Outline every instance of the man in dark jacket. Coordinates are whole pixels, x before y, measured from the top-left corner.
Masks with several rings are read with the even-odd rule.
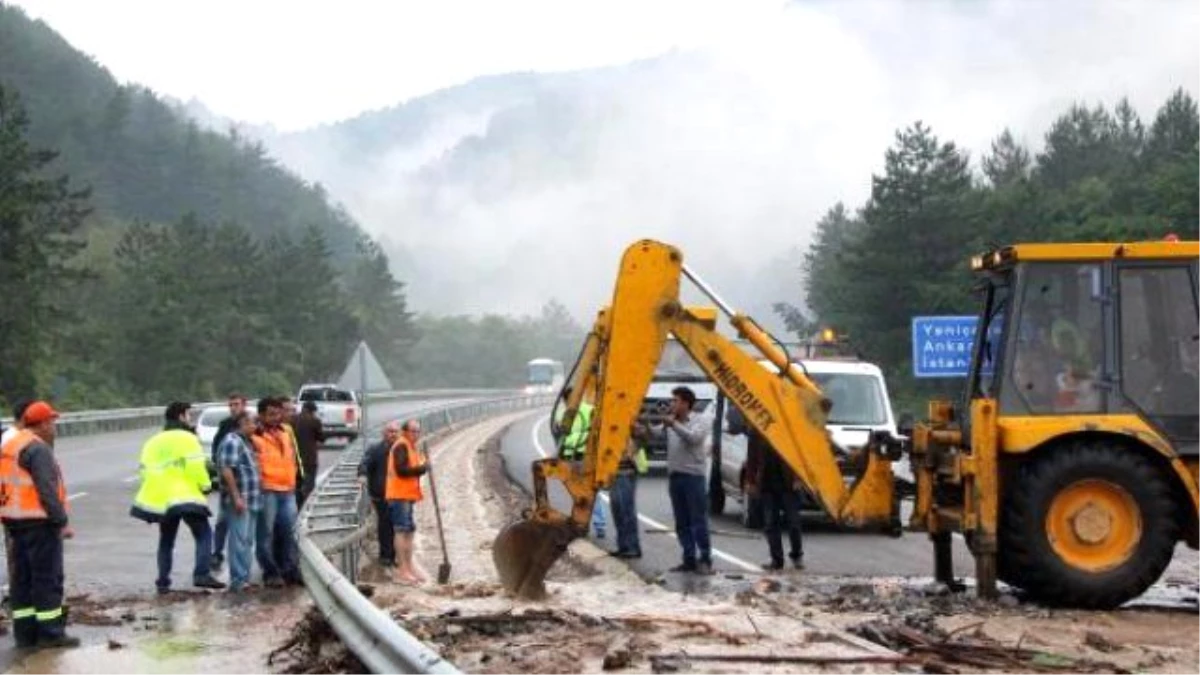
[[[305,401],[301,411],[294,421],[294,430],[301,462],[301,471],[297,478],[297,509],[301,508],[314,489],[318,469],[319,451],[321,445],[326,439],[321,421],[316,414],[317,406],[314,401]]]
[[[396,567],[396,554],[393,528],[386,499],[387,463],[391,449],[400,436],[401,426],[400,422],[393,421],[386,424],[383,431],[383,439],[367,448],[358,468],[358,481],[361,489],[366,487],[377,517],[377,530],[381,567]]]
[[[788,527],[790,543],[789,557],[795,569],[804,569],[801,526],[799,515],[801,496],[797,488],[797,479],[793,471],[771,446],[764,437],[751,427],[747,431],[747,453],[746,474],[748,478],[747,496],[759,496],[764,516],[764,528],[770,552],[771,560],[762,567],[767,570],[779,570],[783,568],[782,527]]]
[[[211,446],[212,465],[215,469],[219,465],[218,458],[218,451],[227,435],[236,429],[235,419],[246,409],[247,398],[239,393],[231,393],[228,398],[228,406],[230,414],[220,422]],[[221,500],[214,529],[213,546],[211,561],[212,569],[217,571],[223,565],[225,548],[228,530],[228,520],[229,516],[225,507],[225,500]],[[219,491],[221,481],[213,480]]]
[[[15,575],[10,581],[10,598],[14,636],[17,646],[23,648],[76,647],[81,641],[65,633],[64,595],[63,540],[73,538],[73,532],[68,520],[65,486],[60,468],[53,452],[58,414],[46,401],[35,401],[25,408],[20,418],[21,431],[0,447],[0,491],[4,496],[0,508],[0,516],[6,529],[11,533]]]

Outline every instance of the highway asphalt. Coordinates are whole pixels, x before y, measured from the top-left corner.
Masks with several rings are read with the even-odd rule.
[[[745,529],[740,521],[740,503],[730,497],[723,515],[710,517],[716,577],[700,578],[690,575],[666,572],[680,562],[680,549],[675,538],[666,475],[653,473],[639,478],[636,496],[643,558],[627,561],[643,578],[660,579],[668,586],[691,592],[701,592],[706,584],[721,583],[722,578],[762,574],[761,564],[770,559],[762,530]],[[933,548],[926,534],[906,531],[901,537],[838,530],[816,516],[805,518],[803,539],[805,571],[786,570],[784,574],[818,578],[869,577],[901,577],[914,584],[930,583],[933,575]],[[501,441],[507,474],[527,491],[531,491],[531,462],[555,451],[545,411],[513,423]],[[1169,575],[1196,580],[1197,554],[1180,543]],[[956,576],[972,583],[974,576],[974,561],[961,537],[956,535],[953,552]],[[615,531],[607,499],[600,502],[606,513],[608,526],[605,539],[598,539],[594,530],[588,534],[591,541],[603,549],[616,550]],[[560,485],[551,484],[551,499],[556,508],[566,513],[568,502]],[[905,503],[901,507],[906,518],[911,504]]]

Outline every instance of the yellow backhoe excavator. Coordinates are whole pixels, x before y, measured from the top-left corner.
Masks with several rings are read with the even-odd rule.
[[[984,598],[995,595],[997,577],[1052,605],[1113,608],[1144,592],[1163,573],[1180,539],[1197,549],[1200,384],[1197,379],[1197,242],[1016,245],[971,260],[980,278],[983,298],[963,407],[931,401],[928,420],[915,425],[905,440],[875,434],[864,449],[866,463],[847,486],[825,425],[831,404],[798,364],[753,319],[734,311],[685,265],[679,249],[644,239],[624,252],[611,306],[600,312],[571,377],[563,424],[568,428],[583,399],[595,405],[583,465],[552,458],[534,462],[535,507],[497,536],[492,553],[503,584],[513,593],[535,599],[545,595],[544,577],[572,540],[586,533],[597,491],[610,487],[665,340],[671,334],[800,478],[832,518],[843,525],[889,531],[900,516],[890,464],[907,453],[916,482],[914,510],[907,529],[930,533],[936,578],[952,584],[951,535],[962,533],[976,560],[977,589]],[[718,308],[774,368],[768,369],[716,330]],[[560,480],[573,501],[569,515],[553,510],[548,498],[547,479]],[[682,306],[679,289],[685,276],[717,307]]]

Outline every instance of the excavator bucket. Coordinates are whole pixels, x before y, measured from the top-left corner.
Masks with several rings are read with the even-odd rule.
[[[492,547],[494,562],[502,583],[508,591],[524,599],[539,600],[546,596],[545,577],[551,568],[567,549],[568,545],[577,535],[573,526],[567,521],[555,523],[529,519],[525,519],[508,524],[497,536]]]

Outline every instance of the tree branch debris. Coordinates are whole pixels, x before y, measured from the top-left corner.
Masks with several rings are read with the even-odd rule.
[[[978,630],[970,637],[955,637],[961,633],[982,627],[979,623],[967,625],[941,635],[935,635],[898,623],[865,622],[849,629],[852,633],[888,648],[911,657],[933,672],[948,673],[962,672],[954,666],[968,666],[968,672],[984,669],[1041,673],[1129,673],[1113,664],[1086,659],[1076,659],[1049,652],[1021,648],[1019,641],[1014,649],[989,638]]]

